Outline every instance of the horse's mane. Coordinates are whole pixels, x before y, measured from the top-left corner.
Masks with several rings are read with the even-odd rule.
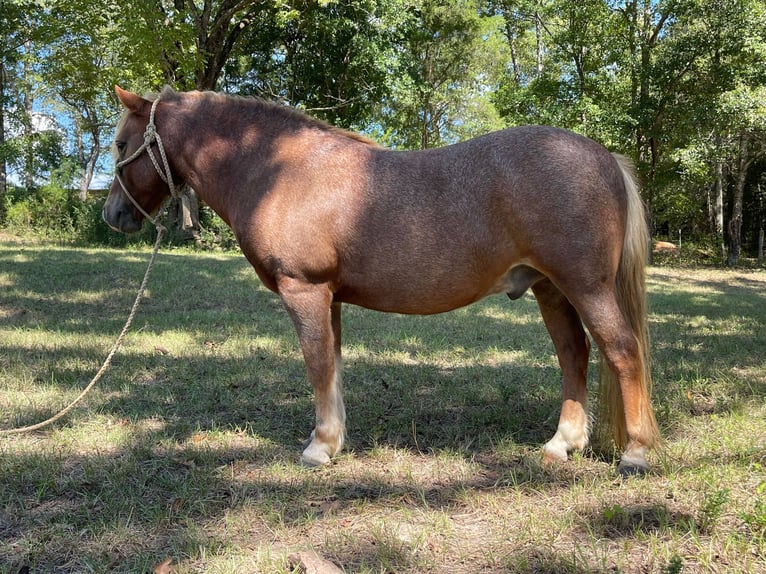
[[[225,101],[240,102],[248,106],[252,106],[254,110],[271,115],[279,115],[287,121],[299,125],[309,126],[324,131],[346,137],[365,144],[378,147],[380,145],[371,139],[357,133],[340,128],[318,119],[314,118],[295,108],[265,100],[257,97],[247,96],[236,96],[210,91],[177,92],[167,85],[159,94],[146,94],[145,98],[152,101],[158,98],[167,101],[175,101],[190,97],[202,99],[206,103],[213,104]]]

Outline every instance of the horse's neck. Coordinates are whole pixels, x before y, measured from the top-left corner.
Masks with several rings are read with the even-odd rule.
[[[181,155],[181,175],[206,203],[224,219],[230,222],[232,206],[240,202],[245,194],[238,193],[243,186],[267,179],[267,174],[283,134],[300,130],[303,122],[278,109],[271,109],[266,103],[225,101],[208,107],[205,116],[189,122],[178,122],[182,125],[194,125],[193,130],[176,134],[176,146],[183,151]],[[248,196],[257,195],[260,191],[257,185],[247,191]],[[235,193],[239,195],[237,201],[232,200]]]

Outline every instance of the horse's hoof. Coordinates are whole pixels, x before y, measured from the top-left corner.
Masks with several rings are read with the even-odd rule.
[[[635,476],[640,477],[646,475],[650,470],[650,466],[644,461],[629,461],[621,460],[617,468],[618,473],[624,478]]]
[[[650,466],[645,456],[647,448],[638,446],[640,447],[629,448],[623,453],[617,469],[619,474],[623,477],[638,476],[643,476],[649,472]]]
[[[561,438],[561,433],[557,432],[555,436],[543,447],[543,451],[542,464],[548,466],[563,463],[568,460],[568,450],[566,441]]]
[[[303,452],[301,456],[301,464],[306,467],[316,467],[325,465],[329,463],[331,459],[325,448],[324,448],[313,441]]]
[[[544,450],[542,457],[542,465],[545,467],[549,467],[560,464],[564,463],[569,459],[565,451],[562,458],[561,453],[555,453],[548,450]]]

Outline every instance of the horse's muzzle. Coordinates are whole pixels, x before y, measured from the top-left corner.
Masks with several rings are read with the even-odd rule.
[[[107,225],[112,229],[119,232],[127,234],[136,233],[140,231],[142,227],[142,221],[136,218],[135,211],[132,206],[121,202],[110,202],[108,198],[102,210],[102,218]]]

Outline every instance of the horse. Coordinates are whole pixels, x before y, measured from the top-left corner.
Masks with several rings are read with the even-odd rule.
[[[326,465],[344,446],[346,416],[341,383],[341,310],[344,303],[385,312],[426,315],[445,312],[471,304],[491,294],[506,293],[512,301],[531,289],[555,348],[563,378],[563,397],[557,430],[543,448],[543,462],[566,461],[570,452],[588,446],[590,429],[586,382],[591,336],[600,350],[599,385],[614,443],[621,452],[617,469],[620,474],[642,474],[651,468],[646,455],[661,440],[652,408],[645,266],[649,243],[644,208],[630,162],[590,139],[562,129],[543,126],[514,127],[441,148],[415,151],[390,150],[364,137],[324,123],[290,107],[254,98],[240,98],[212,92],[176,92],[167,87],[158,95],[140,96],[115,86],[124,109],[113,145],[116,173],[103,208],[103,219],[112,229],[125,233],[139,232],[145,218],[157,212],[177,185],[187,185],[231,227],[242,251],[264,285],[279,296],[297,332],[315,402],[315,426],[301,455],[303,465]]]

